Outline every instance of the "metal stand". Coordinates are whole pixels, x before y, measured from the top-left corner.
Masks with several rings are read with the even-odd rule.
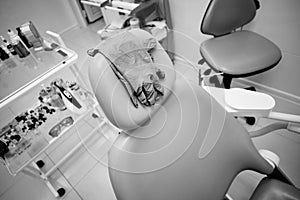
[[[49,178],[53,173],[55,171],[68,159],[76,152],[77,152],[79,148],[81,148],[83,144],[95,134],[97,130],[107,123],[107,122],[108,121],[104,120],[95,128],[79,143],[74,147],[50,169],[46,172],[45,173],[42,169],[45,164],[43,160],[40,160],[36,162],[32,162],[21,170],[21,172],[25,174],[34,178],[39,178],[43,180],[43,181],[47,186],[53,195],[57,198],[62,197],[65,193],[66,192],[64,188],[60,187],[57,190],[54,186],[53,183],[50,182]],[[97,111],[96,113],[92,113],[93,118],[97,118],[99,117],[99,113]],[[97,108],[94,109],[97,110]]]
[[[65,189],[63,188],[59,188],[56,190],[51,182],[50,182],[48,177],[35,162],[31,162],[32,166],[28,166],[22,170],[23,173],[29,176],[42,179],[47,186],[51,192],[56,198],[61,197],[65,194]]]

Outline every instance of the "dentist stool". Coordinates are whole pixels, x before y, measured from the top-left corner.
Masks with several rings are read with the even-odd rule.
[[[113,145],[109,152],[109,174],[114,192],[118,200],[177,200],[188,199],[192,200],[205,199],[223,199],[233,180],[237,174],[244,170],[250,169],[266,175],[271,174],[276,167],[263,157],[254,146],[251,139],[246,131],[231,114],[230,114],[213,98],[204,89],[175,73],[171,60],[158,42],[156,47],[151,53],[154,61],[165,73],[165,80],[161,83],[165,89],[165,95],[153,107],[144,107],[140,105],[137,109],[133,106],[126,91],[111,69],[108,63],[102,55],[98,54],[90,60],[89,69],[90,82],[100,105],[109,121],[115,126],[122,130]],[[135,29],[130,31],[138,38],[150,38],[151,34],[139,29]]]
[[[281,59],[281,51],[275,44],[266,38],[254,32],[245,30],[236,30],[247,24],[255,17],[256,11],[255,0],[211,0],[206,11],[201,24],[201,33],[208,35],[212,35],[213,37],[203,42],[200,47],[200,53],[204,61],[215,71],[223,73],[223,83],[225,88],[230,88],[232,78],[245,77],[254,75],[268,70],[276,66]]]

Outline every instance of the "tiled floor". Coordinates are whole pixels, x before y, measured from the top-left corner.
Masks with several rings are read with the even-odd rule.
[[[107,166],[107,151],[116,133],[112,133],[108,131],[104,131],[107,137],[103,137],[103,133],[96,133],[91,140],[85,143],[81,149],[55,172],[52,176],[52,179],[57,185],[65,187],[68,193],[62,199],[69,200],[94,200],[98,199],[109,200],[116,200],[109,180]],[[280,131],[273,134],[257,139],[253,139],[258,148],[268,148],[279,154],[283,161],[282,167],[286,169],[298,186],[300,186],[300,178],[297,171],[300,169],[300,164],[298,160],[294,160],[295,152],[300,152],[299,139],[295,136],[290,136],[290,133]],[[77,65],[85,81],[88,85],[87,67],[83,64],[87,56],[85,51],[95,46],[101,41],[96,31],[103,27],[103,22],[101,21],[84,28],[76,29],[62,35],[67,46],[77,52],[79,56]],[[12,186],[7,189],[0,198],[2,200],[53,200],[55,199],[44,184],[39,180],[28,177],[20,174],[11,184]],[[99,122],[95,119],[90,117],[83,120],[73,132],[78,133],[71,136],[66,134],[64,142],[48,150],[45,159],[46,163],[45,170],[49,169],[53,163],[54,163],[67,152],[69,147],[73,146],[86,134],[92,131]],[[231,192],[237,199],[247,199],[249,194],[257,182],[258,178],[257,174],[250,172],[243,172],[234,183]],[[188,64],[177,60],[175,63],[175,69],[186,78],[197,83],[198,79],[195,69]]]

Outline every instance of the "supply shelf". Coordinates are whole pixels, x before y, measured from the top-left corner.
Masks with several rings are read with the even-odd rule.
[[[14,107],[23,108],[27,110],[16,116],[14,116],[8,124],[0,129],[0,155],[0,159],[6,167],[9,173],[14,176],[21,172],[32,177],[41,178],[56,198],[62,197],[65,193],[65,189],[61,187],[53,185],[49,179],[52,174],[80,148],[86,142],[106,124],[108,124],[107,120],[102,116],[102,111],[93,94],[83,88],[86,86],[76,65],[76,61],[78,57],[77,53],[67,48],[58,34],[48,31],[47,32],[54,40],[50,39],[44,42],[55,47],[51,49],[38,51],[30,50],[30,56],[22,60],[15,57],[13,59],[17,66],[0,71],[0,112],[6,115],[7,110],[15,110]],[[62,91],[56,86],[57,93],[64,102],[66,109],[49,105],[49,102],[36,102],[38,95],[37,91],[41,91],[48,84],[56,78],[61,78],[61,74],[62,70],[68,70],[67,78],[71,77],[71,80],[77,83],[80,87],[80,91],[84,91],[87,97],[79,100],[88,108],[82,112],[77,112],[67,107],[67,96],[63,100],[64,95]],[[46,172],[42,169],[45,161],[40,160],[55,144],[60,146],[59,141],[64,142],[63,138],[75,128],[77,124],[90,114],[99,121],[98,125],[84,137],[67,153]],[[38,108],[45,107],[49,110],[55,110],[53,114],[45,114],[43,121],[35,127],[26,130],[18,129],[17,140],[11,139],[11,135],[15,136],[15,126],[17,116],[25,116],[20,114],[28,113],[32,116],[28,109],[28,105]],[[76,94],[76,89],[67,86],[67,91],[71,92],[77,98]],[[55,130],[51,136],[48,132],[54,128],[61,129],[57,133]],[[18,114],[20,109],[17,109],[13,114]],[[29,122],[26,118],[23,122]],[[8,137],[2,137],[8,133]],[[36,112],[32,108],[31,112]],[[30,102],[26,102],[31,98]],[[58,40],[58,43],[53,42]],[[6,146],[9,144],[13,146]]]

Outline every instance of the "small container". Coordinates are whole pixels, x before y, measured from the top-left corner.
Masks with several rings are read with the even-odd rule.
[[[17,28],[18,34],[20,37],[20,38],[24,39],[24,44],[25,42],[28,48],[33,47],[35,51],[38,51],[43,50],[43,39],[39,33],[37,29],[31,21],[30,21],[23,24],[19,27]]]
[[[2,40],[6,47],[10,52],[11,54],[15,56],[16,54],[17,56],[17,53],[14,49],[12,45],[2,36],[0,36],[1,40]]]
[[[74,82],[66,82],[66,84],[71,90],[72,91],[74,92],[75,96],[79,97],[82,101],[85,101],[87,97],[85,93],[80,87],[78,83]]]
[[[40,93],[40,98],[41,96],[42,102],[43,102],[55,108],[57,108],[61,111],[66,110],[66,106],[65,106],[64,102],[59,93],[57,93],[54,87],[47,87],[43,89],[42,89]]]
[[[59,110],[64,111],[62,110],[66,110],[66,106],[65,106],[64,102],[58,92],[57,94],[56,92],[51,96],[51,100],[50,102],[53,107],[59,108]]]
[[[10,56],[14,56],[12,54],[5,45],[1,45],[1,47],[5,52],[7,54]]]
[[[10,37],[11,42],[14,49],[16,51],[20,58],[24,58],[28,56],[30,53],[27,49],[25,44],[23,42],[18,35],[11,30],[9,28],[8,33],[8,34]]]
[[[9,149],[6,143],[5,143],[0,140],[0,156],[4,161],[5,157],[5,154],[9,152]]]
[[[5,52],[4,48],[3,50],[1,46],[0,49],[0,59],[3,61],[9,58],[9,55]]]
[[[28,48],[34,47],[33,46],[28,40],[21,30],[19,26],[17,29],[16,27],[17,33],[20,38],[24,43],[27,47]]]
[[[7,68],[13,68],[17,66],[17,65],[13,60],[13,58],[12,60],[4,49],[2,49],[3,45],[0,47],[0,59],[6,64]]]
[[[130,25],[131,29],[141,28],[140,27],[140,22],[138,18],[134,17],[130,19]]]
[[[71,110],[73,112],[77,114],[81,114],[85,112],[87,109],[87,107],[81,99],[75,95],[73,91],[71,91],[69,87],[67,87],[66,83],[60,78],[55,80],[50,84],[56,87],[62,96],[62,97],[67,108]]]

